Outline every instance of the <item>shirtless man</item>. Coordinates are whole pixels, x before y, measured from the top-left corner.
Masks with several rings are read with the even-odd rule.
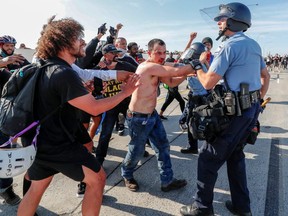
[[[157,86],[160,81],[172,87],[178,85],[185,79],[187,74],[195,72],[189,64],[182,67],[176,67],[168,66],[163,65],[166,58],[166,46],[163,40],[157,39],[153,39],[148,44],[148,59],[137,67],[136,74],[140,74],[140,80],[141,86],[133,92],[127,113],[127,118],[131,140],[128,147],[128,151],[121,168],[123,178],[127,188],[132,191],[136,191],[140,188],[137,182],[133,177],[133,173],[137,164],[142,157],[145,149],[145,144],[148,137],[151,142],[152,147],[155,151],[158,162],[159,172],[160,170],[161,190],[166,192],[184,187],[187,183],[185,179],[178,180],[173,177],[173,173],[170,156],[170,148],[165,129],[159,116],[155,109],[157,101]]]

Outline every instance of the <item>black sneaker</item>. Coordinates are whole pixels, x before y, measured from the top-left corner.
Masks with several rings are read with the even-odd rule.
[[[6,203],[13,206],[14,205],[16,205],[20,203],[21,199],[18,195],[14,193],[13,187],[12,185],[10,186],[4,190],[5,189],[1,189],[4,191],[2,192],[0,192],[0,196],[5,200],[5,204]]]
[[[79,198],[83,198],[85,193],[86,185],[86,183],[82,182],[81,181],[78,185],[78,190],[76,196]]]
[[[124,135],[124,131],[125,127],[123,124],[120,124],[118,130],[118,134],[119,136],[123,136]]]
[[[185,154],[198,154],[198,149],[194,149],[189,146],[189,147],[183,148],[179,151],[182,153]]]
[[[181,207],[180,212],[182,216],[214,216],[214,213],[212,209],[203,208],[199,208],[195,206],[192,204],[193,205],[189,205],[183,206]]]
[[[124,182],[126,187],[131,191],[135,192],[139,190],[139,186],[137,182],[134,178],[130,179],[125,179],[124,177]]]
[[[225,202],[225,205],[228,210],[234,215],[243,216],[252,216],[252,214],[249,210],[249,212],[245,212],[234,208],[233,204],[231,204],[233,203],[229,200]]]
[[[163,116],[164,115],[160,115],[160,118],[163,120],[168,120],[168,118]]]
[[[161,190],[164,192],[168,192],[172,190],[176,190],[181,188],[187,185],[187,181],[184,179],[174,179],[171,183],[166,186],[161,186]]]

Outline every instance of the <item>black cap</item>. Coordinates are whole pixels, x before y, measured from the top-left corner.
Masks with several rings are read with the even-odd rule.
[[[109,44],[105,45],[102,49],[102,53],[103,55],[110,52],[122,52],[120,50],[116,50],[118,49],[112,44]]]
[[[202,42],[203,44],[207,43],[207,42],[211,44],[212,48],[213,46],[213,42],[211,38],[210,37],[207,37],[203,38]]]

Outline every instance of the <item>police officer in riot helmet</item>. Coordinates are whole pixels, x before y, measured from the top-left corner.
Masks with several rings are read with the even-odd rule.
[[[181,116],[179,120],[180,128],[184,127],[183,126],[183,125],[187,125],[188,145],[187,147],[181,149],[180,152],[184,154],[190,153],[193,154],[198,154],[198,140],[194,138],[192,133],[190,129],[191,129],[190,123],[188,122],[193,120],[192,115],[192,110],[201,99],[201,98],[207,94],[207,91],[198,80],[197,76],[188,76],[187,79],[189,91],[188,96],[188,101],[186,105],[185,109]],[[180,59],[184,61],[184,62],[188,60],[185,59],[189,59],[190,61],[194,59],[199,59],[201,54],[206,51],[206,48],[204,44],[200,42],[196,42],[191,45],[191,47],[184,52]],[[204,71],[207,71],[209,65],[208,61],[202,65]]]
[[[214,18],[220,30],[218,39],[223,36],[227,37],[218,55],[216,55],[206,74],[201,68],[201,63],[196,61],[192,63],[196,71],[199,80],[205,89],[212,90],[217,84],[220,79],[224,79],[226,90],[232,92],[235,98],[235,110],[238,110],[232,115],[228,116],[224,113],[223,118],[229,118],[228,124],[213,140],[204,142],[200,150],[198,159],[197,188],[195,199],[192,204],[184,206],[180,209],[181,215],[214,215],[213,202],[213,192],[217,177],[218,170],[226,163],[231,196],[231,200],[225,202],[227,209],[234,214],[247,216],[252,215],[251,210],[249,192],[247,184],[245,162],[245,156],[243,149],[250,134],[257,120],[260,110],[260,101],[265,95],[268,90],[270,76],[267,70],[261,51],[260,47],[256,41],[246,36],[243,32],[247,30],[251,25],[251,13],[247,6],[241,3],[233,2],[219,7],[219,14]],[[202,54],[199,61],[207,58]]]
[[[245,32],[247,29],[251,27],[251,14],[249,8],[245,5],[240,3],[234,2],[236,3],[232,3],[225,5],[224,4],[219,6],[219,10],[220,10],[219,14],[213,19],[217,22],[221,20],[223,18],[227,18],[226,25],[225,29],[220,29],[219,31],[219,35],[216,39],[217,41],[221,37],[225,35],[226,36],[230,36],[224,33],[228,30],[229,30],[233,32],[237,32],[241,31]]]

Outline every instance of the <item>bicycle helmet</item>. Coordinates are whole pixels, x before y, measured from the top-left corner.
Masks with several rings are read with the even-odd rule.
[[[32,144],[26,147],[8,148],[4,149],[0,149],[0,178],[10,178],[19,175],[23,173],[31,166],[35,159],[36,152],[36,148],[34,144]]]
[[[16,39],[14,37],[7,35],[3,35],[5,36],[0,37],[0,44],[10,43],[15,44],[17,43]]]
[[[196,42],[192,44],[190,48],[185,51],[180,58],[183,63],[185,63],[185,64],[194,59],[199,59],[201,54],[206,51],[206,48],[204,44],[199,42]]]

